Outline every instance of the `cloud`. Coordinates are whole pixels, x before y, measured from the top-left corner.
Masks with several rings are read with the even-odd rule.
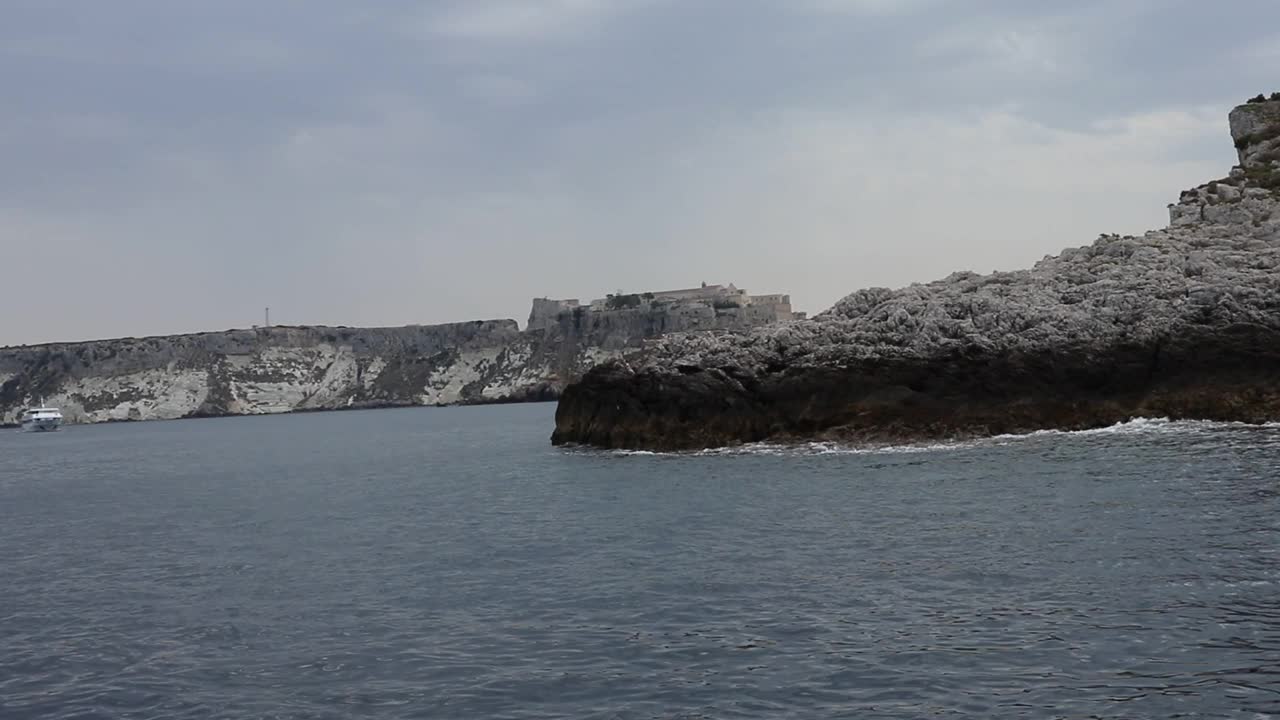
[[[333,181],[349,187],[354,179],[367,185],[378,180],[394,183],[404,182],[419,175],[422,167],[449,148],[451,130],[422,100],[409,96],[381,95],[364,98],[354,107],[350,117],[342,120],[296,125],[274,147],[274,159],[279,168],[288,170],[295,182]]]
[[[739,285],[788,289],[805,309],[821,310],[854,288],[928,280],[962,267],[982,271],[1017,268],[1061,248],[1088,243],[1101,232],[1138,232],[1167,223],[1165,206],[1181,189],[1225,172],[1230,157],[1211,162],[1174,160],[1186,145],[1223,134],[1221,119],[1212,124],[1197,110],[1111,118],[1089,132],[1061,130],[1003,111],[875,120],[854,118],[845,113],[800,111],[768,116],[740,126],[709,129],[687,147],[670,155],[669,177],[679,179],[657,205],[684,209],[675,221],[689,241],[681,249],[685,264],[706,273],[717,265]]]
[[[1224,108],[1216,106],[1198,106],[1189,108],[1156,110],[1124,116],[1099,118],[1092,125],[1099,132],[1114,138],[1122,138],[1126,146],[1136,149],[1147,148],[1159,152],[1168,151],[1168,143],[1191,139],[1210,139],[1223,134],[1223,122]]]
[[[799,9],[812,11],[876,16],[910,14],[936,4],[940,0],[792,0]]]
[[[607,291],[732,281],[757,292],[790,292],[803,310],[818,311],[859,286],[927,280],[959,268],[1014,268],[1108,231],[1131,232],[1161,226],[1176,191],[1224,173],[1234,159],[1224,117],[1230,105],[1269,87],[1274,64],[1242,58],[1272,56],[1280,11],[1271,0],[1241,0],[1231,13],[1191,0],[1082,1],[1064,9],[1019,1],[921,2],[586,0],[394,0],[357,6],[335,0],[232,1],[195,7],[156,0],[121,0],[108,5],[13,2],[0,29],[0,156],[0,244],[6,260],[33,269],[9,279],[8,292],[21,296],[54,277],[65,301],[0,323],[0,343],[194,330],[250,324],[267,304],[282,321],[373,325],[524,316],[529,296],[598,296]]]
[[[427,20],[432,33],[459,39],[503,41],[518,40],[539,40],[574,31],[636,5],[636,0],[468,0],[431,15]]]
[[[1047,33],[1032,29],[982,27],[978,28],[959,28],[938,34],[919,43],[919,52],[924,59],[936,61],[970,60],[993,66],[1006,71],[1055,72],[1063,68],[1063,53]]]
[[[1280,35],[1273,35],[1245,45],[1234,54],[1241,60],[1247,62],[1280,62]]]
[[[463,91],[470,97],[499,106],[518,106],[533,100],[537,95],[537,89],[533,83],[510,74],[494,73],[480,73],[463,77],[460,82]]]

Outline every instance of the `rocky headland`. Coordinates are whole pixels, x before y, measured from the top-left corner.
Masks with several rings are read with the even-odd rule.
[[[896,289],[858,290],[815,318],[761,327],[745,333],[674,334],[656,340],[641,351],[597,366],[563,391],[557,411],[553,443],[664,450],[694,449],[758,441],[908,442],[1054,429],[1087,429],[1141,417],[1258,422],[1280,420],[1280,94],[1256,98],[1230,111],[1229,120],[1239,162],[1226,177],[1184,192],[1170,208],[1170,225],[1138,236],[1105,235],[1089,246],[1068,249],[1025,270],[984,275],[961,271],[939,281]]]
[[[0,425],[14,425],[25,408],[42,400],[60,408],[69,423],[167,419],[400,406],[477,404],[555,400],[563,388],[596,364],[640,347],[644,341],[666,332],[748,328],[791,313],[787,296],[750,296],[730,285],[610,297],[588,306],[572,301],[535,300],[528,328],[522,331],[513,319],[381,328],[278,326],[189,334],[0,348]]]

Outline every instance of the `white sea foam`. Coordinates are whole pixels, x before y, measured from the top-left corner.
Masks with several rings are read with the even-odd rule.
[[[682,452],[658,452],[643,450],[615,450],[610,453],[617,456],[707,457],[744,455],[769,456],[874,455],[949,452],[987,447],[996,447],[1050,437],[1062,438],[1119,435],[1191,435],[1244,430],[1280,430],[1280,422],[1260,424],[1190,420],[1172,420],[1168,418],[1138,418],[1105,427],[1082,430],[1065,430],[1049,429],[1020,434],[1005,434],[981,438],[887,445],[854,445],[835,442],[784,443],[766,442]]]

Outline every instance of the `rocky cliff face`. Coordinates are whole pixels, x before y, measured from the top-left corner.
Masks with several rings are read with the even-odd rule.
[[[346,408],[516,401],[554,398],[565,383],[587,366],[611,355],[597,347],[565,346],[555,334],[522,334],[513,320],[390,328],[277,327],[137,339],[133,338],[0,349],[0,424],[14,424],[24,408],[42,398],[61,408],[69,423],[159,419]]]
[[[768,318],[738,318],[743,309],[720,310],[698,306],[686,308],[565,313],[543,327],[521,333],[513,319],[391,328],[277,327],[173,336],[119,339],[0,349],[0,425],[16,424],[24,408],[43,399],[60,408],[69,423],[271,413],[346,408],[512,402],[555,399],[563,388],[591,367],[640,346],[643,341],[669,331],[721,327],[724,323],[763,322]]]
[[[1280,92],[1267,101],[1257,99],[1233,109],[1229,116],[1230,130],[1238,152],[1239,166],[1246,171],[1269,171],[1258,175],[1270,175],[1276,168],[1280,168]]]
[[[814,319],[764,327],[746,334],[686,334],[664,337],[640,354],[597,367],[562,394],[552,442],[653,449],[689,449],[761,440],[830,439],[852,441],[898,441],[1106,425],[1141,415],[1257,422],[1280,419],[1280,156],[1280,101],[1250,103],[1231,112],[1230,122],[1241,163],[1228,177],[1186,192],[1170,210],[1170,226],[1135,237],[1105,236],[1088,246],[1070,249],[1022,271],[985,275],[963,272],[938,281],[895,290],[879,288],[857,291]]]

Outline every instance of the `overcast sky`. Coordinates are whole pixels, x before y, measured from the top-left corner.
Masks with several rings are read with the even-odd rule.
[[[0,344],[226,329],[259,323],[265,305],[278,323],[386,325],[527,316],[531,296],[597,298],[605,293],[733,282],[754,292],[789,292],[798,308],[816,313],[858,287],[927,281],[956,270],[1014,269],[1107,232],[1135,233],[1163,226],[1178,191],[1225,174],[1235,159],[1225,120],[1230,107],[1259,92],[1280,89],[1280,2],[1235,0],[1228,6],[1196,0],[433,0],[216,0],[0,0],[0,262],[5,278]]]

